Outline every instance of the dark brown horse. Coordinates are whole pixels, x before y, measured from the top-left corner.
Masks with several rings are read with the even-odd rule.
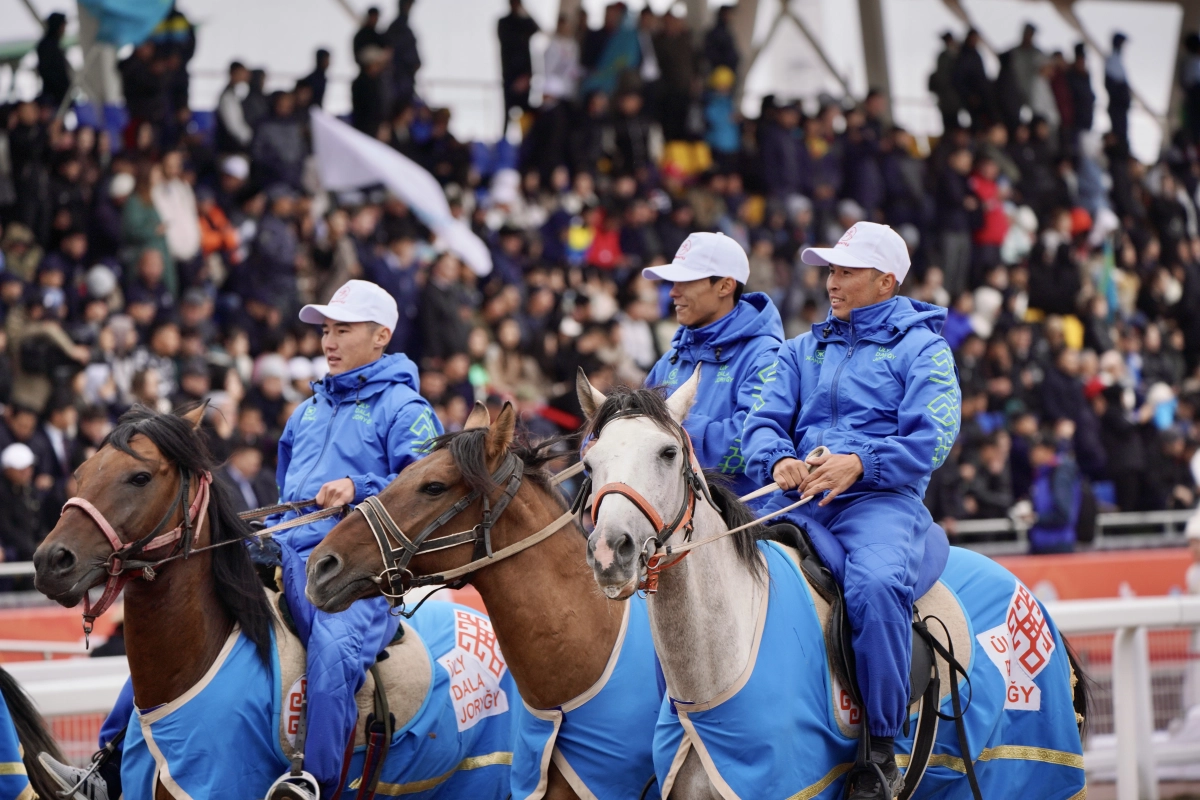
[[[125,635],[136,706],[152,708],[179,698],[207,673],[237,623],[266,659],[271,645],[272,614],[245,547],[237,543],[160,565],[153,580],[140,576],[125,584]],[[163,531],[182,525],[201,487],[200,478],[215,466],[194,431],[205,409],[199,408],[181,418],[139,410],[127,415],[98,453],[77,470],[78,495],[100,513],[123,543],[130,544],[149,531]],[[108,581],[113,548],[92,516],[79,506],[70,506],[34,554],[36,589],[66,607],[78,606],[90,589]],[[221,484],[212,484],[209,513],[193,532],[191,548],[244,538],[246,530],[237,518]],[[146,560],[161,559],[175,552],[175,543],[137,556]],[[159,782],[154,797],[169,800],[170,795]]]
[[[525,702],[533,708],[552,709],[582,695],[601,678],[621,629],[624,609],[599,592],[585,559],[585,536],[573,521],[537,545],[479,569],[469,576],[487,607],[503,654]],[[548,447],[525,448],[513,445],[516,414],[507,404],[492,425],[485,407],[477,405],[463,432],[442,437],[428,456],[404,470],[378,497],[397,524],[405,531],[421,531],[474,489],[481,489],[494,503],[502,492],[490,478],[511,451],[521,459],[526,478],[493,528],[493,546],[496,552],[548,527],[566,511],[542,466],[555,456]],[[380,594],[378,577],[384,568],[379,548],[362,514],[354,513],[338,524],[309,557],[308,598],[326,611],[341,611],[357,599]],[[407,567],[416,576],[444,573],[471,561],[471,547],[462,546],[416,556]],[[475,526],[482,521],[483,506],[477,500],[451,519],[431,539]],[[579,797],[553,762],[545,797],[554,799]]]

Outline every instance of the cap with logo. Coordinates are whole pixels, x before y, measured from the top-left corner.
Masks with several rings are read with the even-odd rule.
[[[899,283],[903,283],[911,264],[907,246],[901,236],[889,226],[870,222],[859,222],[848,229],[834,246],[829,248],[807,248],[801,253],[802,262],[814,266],[826,266],[833,265],[851,268],[871,268],[894,275]]]
[[[350,280],[335,292],[328,304],[310,304],[303,307],[298,315],[301,321],[312,324],[322,324],[326,319],[341,322],[373,322],[383,326],[394,332],[399,315],[397,305],[393,297],[376,284],[361,280]]]
[[[35,456],[31,448],[20,442],[7,445],[0,454],[0,464],[4,469],[23,470],[35,464]]]
[[[677,282],[685,282],[711,277],[730,277],[744,285],[749,276],[748,256],[739,243],[721,233],[698,232],[692,234],[681,244],[671,265],[648,267],[642,270],[643,276],[649,279]]]

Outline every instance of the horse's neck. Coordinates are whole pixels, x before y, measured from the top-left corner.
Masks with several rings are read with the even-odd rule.
[[[622,604],[608,600],[598,590],[585,557],[585,538],[573,522],[530,549],[479,571],[472,579],[487,608],[505,659],[524,700],[536,708],[553,708],[581,695],[601,677],[620,629],[624,611]],[[493,533],[498,541],[508,545],[545,527],[563,513],[560,504],[540,491],[519,493]]]
[[[675,698],[692,702],[706,702],[730,687],[744,671],[751,653],[757,624],[757,616],[766,586],[737,557],[732,538],[727,537],[692,550],[683,561],[660,574],[658,592],[650,596],[648,603],[652,633],[670,694]],[[727,529],[722,519],[711,507],[701,501],[697,506],[694,539],[701,539]]]
[[[128,583],[124,591],[125,639],[136,704],[139,708],[149,708],[174,700],[200,681],[218,656],[232,629],[233,621],[217,598],[211,571],[211,555],[204,553],[163,566],[154,582],[138,578]],[[209,541],[205,531],[197,541]]]

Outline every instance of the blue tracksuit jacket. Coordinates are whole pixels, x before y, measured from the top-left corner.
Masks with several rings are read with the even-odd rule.
[[[394,354],[349,372],[328,376],[315,386],[315,396],[295,409],[280,440],[277,478],[282,502],[312,499],[324,483],[349,476],[355,484],[354,504],[381,491],[402,470],[420,457],[422,444],[443,431],[429,404],[419,395],[417,366],[403,354]],[[317,777],[326,793],[335,791],[345,747],[358,717],[353,695],[363,683],[366,671],[395,633],[400,618],[389,615],[387,601],[381,597],[358,602],[339,615],[320,612],[304,597],[306,557],[337,522],[329,518],[275,536],[282,550],[284,592],[308,654],[309,719],[305,767]]]
[[[703,363],[700,386],[695,403],[684,424],[692,440],[700,465],[707,469],[716,469],[732,478],[734,492],[743,495],[761,486],[746,472],[742,436],[743,422],[755,403],[762,384],[761,374],[774,363],[777,350],[784,338],[781,317],[771,301],[764,293],[750,293],[743,296],[732,312],[707,326],[697,329],[680,327],[672,342],[672,348],[653,367],[646,380],[647,387],[662,385],[671,393],[691,376],[697,363]]]
[[[925,547],[931,528],[937,531],[922,501],[930,475],[948,455],[960,428],[960,394],[953,355],[940,333],[946,309],[900,297],[852,311],[850,321],[829,318],[780,348],[774,370],[767,370],[756,405],[746,421],[742,437],[748,475],[761,485],[771,481],[773,466],[784,457],[802,458],[822,443],[836,454],[858,454],[865,472],[858,482],[824,508],[811,501],[796,512],[794,520],[806,528],[828,566],[842,580],[856,647],[858,680],[864,694],[872,734],[894,737],[904,723],[911,641],[909,627],[916,587],[928,588],[930,573],[941,570],[933,561],[944,557],[945,547]],[[793,492],[772,497],[763,510],[781,507],[799,498]]]

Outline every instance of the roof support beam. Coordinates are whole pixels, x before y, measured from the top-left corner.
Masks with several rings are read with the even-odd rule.
[[[886,105],[886,113],[890,119],[892,113],[889,68],[887,56],[885,31],[882,8],[882,0],[859,0],[858,5],[868,89],[879,91],[883,95]]]

